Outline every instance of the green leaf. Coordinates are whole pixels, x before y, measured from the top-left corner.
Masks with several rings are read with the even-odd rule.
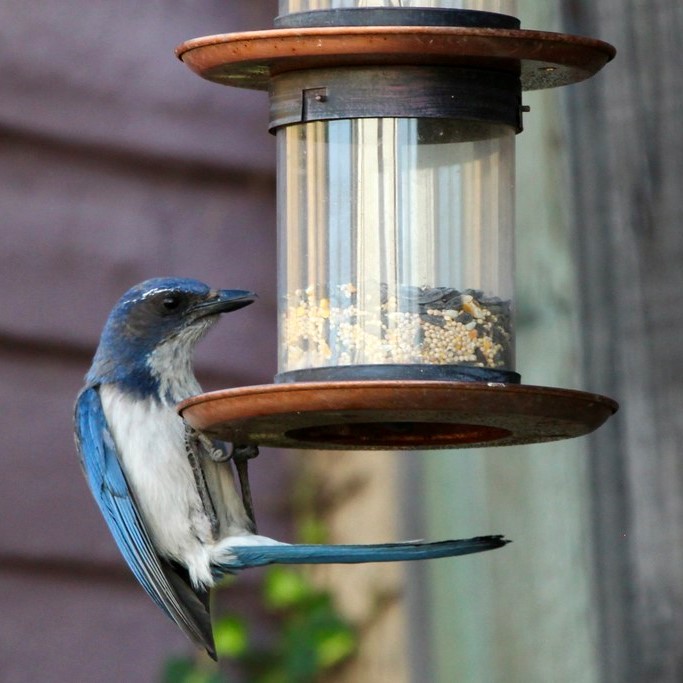
[[[303,575],[295,570],[281,567],[271,567],[266,574],[264,585],[264,597],[267,606],[272,609],[281,610],[301,605],[307,601],[313,594],[313,590]]]
[[[183,683],[187,678],[188,674],[192,671],[193,663],[188,659],[174,658],[166,661],[162,675],[162,683]]]
[[[217,620],[214,624],[214,637],[217,654],[220,656],[236,659],[240,658],[246,653],[249,644],[247,627],[245,621],[239,617],[232,615],[227,615]]]
[[[254,683],[301,683],[298,681],[294,681],[287,676],[285,672],[278,668],[276,668],[262,674],[258,678]]]
[[[327,594],[321,593],[315,595],[313,600],[306,603],[305,609],[289,612],[283,624],[283,638],[281,642],[282,662],[283,669],[287,672],[288,680],[300,683],[313,683],[322,671],[342,662],[356,650],[356,639],[350,626],[344,622],[334,609],[332,602]]]
[[[329,668],[334,666],[349,658],[355,652],[357,645],[357,640],[355,634],[351,628],[345,625],[340,624],[334,629],[319,634],[319,640],[316,647],[318,663],[323,668]]]
[[[321,521],[312,516],[308,516],[301,520],[298,526],[298,535],[301,543],[308,544],[325,544],[328,540],[328,533],[326,525]]]

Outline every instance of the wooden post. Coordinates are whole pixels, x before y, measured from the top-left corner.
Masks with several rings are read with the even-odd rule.
[[[680,457],[683,434],[683,309],[679,301],[683,290],[683,125],[683,96],[678,56],[683,25],[683,5],[678,2],[639,0],[582,0],[564,3],[567,30],[596,35],[615,44],[619,52],[608,73],[574,92],[570,101],[577,242],[581,272],[586,372],[595,388],[621,401],[620,415],[589,441],[594,504],[595,554],[599,591],[600,632],[605,681],[674,683],[683,679],[683,659],[680,639],[683,632],[683,462]]]
[[[493,681],[516,683],[592,683],[600,680],[595,614],[588,464],[585,438],[535,446],[424,455],[426,481],[425,502],[434,536],[494,533],[504,533],[515,541],[509,547],[487,554],[425,565],[432,638],[424,644],[432,654],[431,680],[439,683]],[[532,110],[525,117],[525,130],[517,139],[517,365],[524,383],[591,390],[604,388],[581,374],[580,354],[582,325],[579,302],[585,285],[578,279],[573,255],[572,210],[570,202],[567,128],[562,109],[562,89],[525,94],[524,101]],[[559,30],[557,5],[529,1],[519,3],[523,27],[532,29]],[[585,84],[574,87],[570,97]]]

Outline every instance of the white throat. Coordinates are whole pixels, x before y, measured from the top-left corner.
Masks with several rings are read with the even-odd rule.
[[[159,345],[155,349],[148,358],[147,363],[153,375],[160,382],[159,391],[162,401],[173,404],[201,392],[201,388],[195,377],[192,367],[192,358],[195,345],[206,333],[216,320],[217,316],[212,316],[203,319],[188,327]]]

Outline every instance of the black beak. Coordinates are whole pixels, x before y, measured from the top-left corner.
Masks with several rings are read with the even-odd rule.
[[[192,312],[196,318],[200,318],[237,310],[250,304],[258,297],[255,293],[243,290],[215,290],[211,293],[209,298],[193,307]]]

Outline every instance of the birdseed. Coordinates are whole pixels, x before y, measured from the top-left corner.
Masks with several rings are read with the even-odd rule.
[[[296,291],[287,298],[281,329],[285,355],[284,370],[294,370],[335,365],[374,364],[458,364],[488,368],[512,368],[511,302],[485,295],[482,290],[468,289],[461,291],[452,288],[403,286],[391,293],[385,284],[368,290],[361,308],[358,304],[358,292],[353,284],[344,284],[329,292],[311,287]]]

